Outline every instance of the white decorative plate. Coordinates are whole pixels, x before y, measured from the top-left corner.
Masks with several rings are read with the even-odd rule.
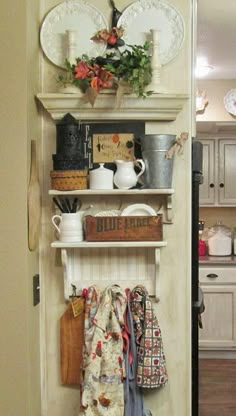
[[[45,54],[50,61],[60,67],[65,68],[65,60],[68,56],[68,44],[66,31],[69,30],[78,31],[77,43],[77,49],[78,57],[85,53],[92,58],[102,54],[105,50],[107,45],[103,42],[95,42],[89,39],[98,31],[104,28],[108,29],[108,23],[104,16],[93,6],[81,0],[67,0],[54,7],[46,16],[42,24],[40,32],[40,40],[41,46]]]
[[[147,216],[145,215],[152,216],[156,216],[157,214],[155,210],[150,206],[145,204],[134,204],[130,205],[122,211],[121,216]]]
[[[236,89],[232,89],[228,91],[224,98],[224,104],[226,111],[235,116],[236,116]]]
[[[185,33],[185,28],[183,19],[180,13],[172,6],[162,1],[156,0],[140,0],[133,3],[124,10],[118,21],[117,26],[124,28],[124,34],[122,37],[127,45],[143,45],[146,40],[151,40],[150,35],[151,37],[150,29],[160,30],[160,46],[159,55],[161,64],[166,64],[172,60],[177,55],[183,44]]]

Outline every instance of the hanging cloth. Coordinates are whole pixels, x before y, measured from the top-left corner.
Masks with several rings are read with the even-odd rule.
[[[81,401],[81,410],[79,415],[94,416],[110,415],[115,416],[123,416],[124,412],[124,396],[123,381],[124,371],[123,348],[123,341],[121,329],[124,323],[123,317],[127,302],[125,294],[121,288],[115,284],[107,288],[102,292],[97,312],[93,319],[94,329],[89,350],[89,354],[85,363],[84,374],[84,380]]]
[[[137,346],[137,385],[144,388],[155,388],[164,385],[168,379],[161,332],[158,321],[156,317],[147,291],[144,286],[136,286],[132,291],[130,295],[130,303],[134,324],[134,329]]]
[[[127,336],[127,344],[125,344],[124,356],[125,358],[125,368],[126,376],[124,382],[124,401],[125,403],[124,416],[143,416],[144,412],[143,407],[143,397],[141,388],[137,385],[136,381],[137,371],[137,347],[136,347],[134,331],[132,313],[131,315],[130,302],[129,297],[130,293],[128,289],[126,289],[127,301],[127,306],[124,317],[125,324],[124,326]]]

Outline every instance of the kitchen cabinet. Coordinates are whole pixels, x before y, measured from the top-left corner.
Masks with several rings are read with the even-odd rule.
[[[200,350],[236,350],[236,334],[235,330],[236,320],[236,267],[226,266],[211,266],[203,266],[199,268],[199,281],[204,294],[205,311],[202,316],[203,329],[199,329],[199,346]]]
[[[232,138],[216,137],[218,138],[200,139],[203,145],[203,173],[204,181],[200,188],[200,206],[236,206],[236,189],[235,185],[236,179],[236,167],[235,163],[236,157],[236,139]]]

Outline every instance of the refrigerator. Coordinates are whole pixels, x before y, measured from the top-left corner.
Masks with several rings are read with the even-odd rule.
[[[202,168],[202,162],[203,156],[202,143],[194,139],[192,141],[192,274],[191,279],[192,285],[191,298],[192,306],[192,338],[192,416],[198,416],[199,412],[199,368],[198,370],[199,362],[198,354],[199,334],[199,325],[198,320],[200,307],[199,284],[198,242],[199,234],[199,189],[200,185],[203,181]]]

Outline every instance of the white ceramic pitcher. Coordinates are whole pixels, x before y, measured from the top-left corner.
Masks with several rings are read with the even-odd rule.
[[[145,169],[145,164],[142,159],[137,159],[134,161],[115,160],[115,163],[117,167],[117,169],[114,176],[114,184],[120,189],[129,189],[133,187],[137,184],[138,180],[139,177],[144,173]],[[140,171],[137,175],[134,168],[136,166],[140,167]]]
[[[63,242],[76,242],[83,241],[83,217],[85,212],[83,211],[79,211],[76,213],[63,213],[60,215],[54,215],[52,218],[52,222],[56,229],[59,235],[59,240]]]

